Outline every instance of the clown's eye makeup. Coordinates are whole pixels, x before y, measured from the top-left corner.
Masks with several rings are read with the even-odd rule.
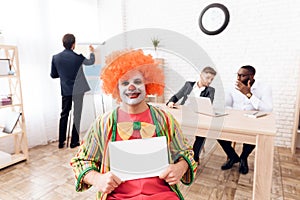
[[[133,84],[138,85],[144,84],[143,83],[142,79],[138,78],[133,80]],[[123,86],[127,86],[132,82],[127,80],[126,81],[122,81],[121,84]]]
[[[134,84],[139,85],[143,83],[144,82],[140,79],[135,79],[134,82]]]
[[[126,86],[129,85],[129,81],[122,81],[121,84],[122,86]]]

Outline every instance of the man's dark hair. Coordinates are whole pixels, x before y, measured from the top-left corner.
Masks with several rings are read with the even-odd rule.
[[[251,75],[255,75],[256,71],[255,68],[249,65],[245,65],[245,66],[240,67],[249,71]]]
[[[71,49],[73,44],[75,43],[75,36],[72,34],[66,34],[63,36],[62,43],[63,41],[63,46],[67,49]]]

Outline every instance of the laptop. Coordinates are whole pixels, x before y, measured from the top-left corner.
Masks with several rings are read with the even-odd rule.
[[[189,102],[188,107],[190,107],[194,112],[214,117],[219,117],[224,116],[229,114],[223,111],[215,110],[214,109],[211,102],[210,98],[206,97],[189,97]]]
[[[8,113],[7,112],[5,125],[3,131],[3,132],[8,133],[12,133],[18,122],[19,118],[21,115],[21,113],[19,112],[12,111]]]
[[[131,180],[142,178],[153,177],[158,176],[167,169],[169,164],[167,142],[165,135],[160,137],[149,138],[141,139],[137,139],[121,141],[109,142],[110,171],[120,178],[122,181]]]

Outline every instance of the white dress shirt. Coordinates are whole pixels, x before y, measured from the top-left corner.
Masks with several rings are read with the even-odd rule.
[[[272,92],[271,87],[265,84],[260,83],[255,80],[254,84],[252,85],[251,90],[252,95],[250,99],[249,98],[234,87],[228,92],[226,92],[226,107],[228,107],[239,110],[255,110],[271,112],[273,107],[272,96]]]
[[[201,92],[205,90],[206,87],[205,86],[201,87],[198,86],[198,81],[194,84],[193,89],[192,91],[195,96],[196,97],[200,97]]]
[[[190,96],[199,97],[200,97],[201,92],[205,90],[206,87],[200,87],[199,89],[198,82],[197,80],[193,87],[192,92],[191,90]],[[185,105],[187,105],[191,103],[189,98],[185,101]]]

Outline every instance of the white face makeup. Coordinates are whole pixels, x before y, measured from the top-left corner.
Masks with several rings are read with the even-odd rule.
[[[141,73],[137,71],[135,71],[127,74],[119,80],[118,86],[120,94],[121,101],[129,105],[134,105],[138,104],[144,100],[146,96],[146,91],[144,82],[143,77]]]

